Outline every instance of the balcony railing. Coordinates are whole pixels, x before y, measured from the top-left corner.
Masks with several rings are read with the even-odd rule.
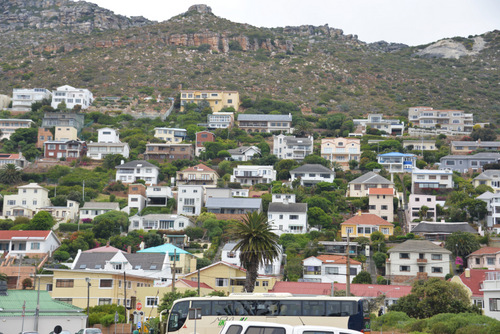
[[[427,263],[427,259],[417,259],[417,263]]]

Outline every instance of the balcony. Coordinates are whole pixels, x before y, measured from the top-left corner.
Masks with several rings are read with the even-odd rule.
[[[419,259],[421,258],[417,259],[417,263],[423,263],[423,264],[427,263],[427,259]]]

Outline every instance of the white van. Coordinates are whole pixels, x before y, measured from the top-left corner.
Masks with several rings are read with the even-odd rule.
[[[297,326],[265,322],[247,321],[227,321],[219,334],[363,334],[362,332],[334,327],[305,325]]]

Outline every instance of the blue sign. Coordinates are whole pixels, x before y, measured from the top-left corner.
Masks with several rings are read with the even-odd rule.
[[[140,329],[141,327],[141,321],[138,321],[137,324],[137,329]]]

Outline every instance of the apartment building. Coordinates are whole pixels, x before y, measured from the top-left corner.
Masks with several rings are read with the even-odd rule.
[[[455,132],[458,134],[463,133],[470,133],[473,129],[473,113],[465,113],[459,110],[434,110],[432,107],[418,106],[416,107],[410,107],[408,110],[408,119],[415,127],[436,129]]]
[[[187,129],[175,128],[155,127],[154,132],[155,130],[154,137],[167,142],[168,143],[179,143],[185,140],[187,136]]]
[[[480,185],[486,185],[490,187],[494,190],[495,193],[500,193],[500,170],[495,170],[491,169],[483,172],[472,180],[474,187],[478,187]]]
[[[156,160],[162,162],[170,162],[176,160],[192,160],[194,157],[194,150],[192,144],[168,143],[147,143],[146,146],[146,150],[144,154],[144,160]]]
[[[84,116],[83,114],[63,112],[46,112],[42,121],[42,128],[63,127],[74,127],[80,132],[84,125]]]
[[[142,216],[134,215],[130,220],[129,231],[134,230],[163,230],[178,231],[182,231],[186,228],[195,226],[194,222],[185,216],[172,214],[149,214]]]
[[[410,172],[416,166],[416,162],[417,158],[415,154],[407,154],[396,152],[391,152],[389,153],[381,154],[377,155],[377,160],[379,164],[380,164],[391,173],[399,173]]]
[[[12,110],[17,111],[30,112],[33,103],[42,101],[44,99],[51,99],[51,93],[48,89],[42,88],[35,88],[31,89],[27,88],[14,88],[12,96]]]
[[[453,171],[449,169],[441,170],[426,170],[415,168],[411,169],[412,177],[412,193],[420,194],[430,189],[448,189],[450,190],[454,188],[453,175]]]
[[[404,140],[403,143],[403,148],[410,150],[423,151],[435,151],[439,149],[436,146],[436,142],[435,140],[425,139],[427,140],[422,139],[420,140]]]
[[[77,105],[81,106],[81,109],[87,109],[92,103],[94,99],[93,95],[88,89],[76,88],[68,85],[64,85],[59,87],[53,92],[51,106],[55,109],[57,109],[60,103],[64,102],[67,109],[73,109]]]
[[[216,186],[219,177],[218,173],[214,170],[202,164],[198,164],[198,165],[191,167],[186,168],[183,170],[176,172],[176,185],[199,185]]]
[[[191,216],[196,215],[196,216],[201,214],[201,210],[204,205],[204,185],[178,185],[177,206],[177,213],[179,214]]]
[[[408,224],[414,220],[420,219],[425,220],[436,221],[437,217],[436,204],[436,195],[421,195],[412,193],[409,196],[408,204],[406,212],[406,217]],[[428,208],[422,211],[422,207]]]
[[[181,90],[180,96],[181,94],[180,102],[181,104],[180,111],[183,112],[185,111],[185,105],[189,103],[194,103],[199,104],[202,102],[208,103],[213,112],[218,112],[225,108],[233,107],[237,112],[240,103],[239,94],[237,91],[225,91],[203,90]]]
[[[335,174],[334,170],[328,168],[320,164],[305,164],[290,171],[291,179],[292,182],[297,179],[300,179],[300,184],[304,186],[313,186],[320,182],[334,183],[333,182],[335,178]]]
[[[286,136],[281,134],[273,137],[273,154],[282,159],[289,159],[294,160],[301,161],[307,156],[313,154],[314,144],[313,136],[309,136],[305,138],[298,138],[294,136]]]
[[[272,181],[276,181],[276,171],[273,166],[242,165],[238,165],[237,167],[233,169],[233,175],[231,175],[230,182],[237,182],[243,185],[251,185],[263,183],[271,183]]]
[[[215,112],[212,114],[208,114],[207,117],[207,128],[212,130],[217,129],[223,129],[230,128],[234,126],[234,113],[232,112]]]
[[[72,161],[86,155],[87,151],[87,145],[85,141],[72,140],[64,141],[57,141],[44,141],[44,158],[53,159],[64,159],[67,161]]]
[[[215,136],[216,135],[211,132],[207,131],[201,131],[196,133],[196,135],[195,156],[199,156],[201,152],[205,151],[205,146],[203,145],[207,142],[214,142],[215,140]]]
[[[368,128],[374,128],[378,130],[383,131],[391,135],[399,136],[403,135],[405,127],[404,123],[399,120],[395,119],[384,119],[384,114],[368,114],[367,119],[353,119],[353,124],[361,127],[364,134]]]
[[[130,149],[128,143],[120,143],[122,142],[116,143],[101,142],[93,143],[91,142],[87,144],[87,156],[94,160],[100,160],[104,159],[108,155],[120,155],[125,158],[129,158],[130,153]]]
[[[302,203],[280,202],[275,202],[269,203],[268,212],[268,221],[274,233],[280,235],[284,233],[302,234],[308,232],[308,221],[307,212],[308,208],[307,203]]]
[[[349,170],[349,161],[354,160],[359,163],[361,154],[360,147],[360,139],[356,138],[343,138],[326,138],[321,140],[321,157],[332,162],[335,162],[340,165],[343,170]]]
[[[495,152],[496,151],[500,151],[500,141],[481,141],[480,139],[476,141],[451,141],[450,145],[452,154],[461,154],[465,155],[470,153],[479,149],[491,151]]]
[[[10,195],[4,195],[3,206],[3,216],[7,219],[14,219],[18,216],[32,218],[37,213],[39,208],[52,205],[48,196],[49,190],[40,186],[36,183],[31,183],[23,186],[17,186],[18,194]]]
[[[134,183],[139,180],[144,180],[147,185],[159,184],[158,183],[159,168],[156,166],[144,160],[136,160],[125,163],[123,163],[115,167],[117,169],[116,176],[115,180],[124,183]]]
[[[5,139],[10,139],[10,137],[17,129],[24,128],[30,128],[34,122],[30,119],[0,119],[0,140]]]
[[[72,127],[67,127],[57,126],[59,127],[55,127],[55,131],[54,140],[57,141],[61,141],[78,140],[78,132],[76,128]]]
[[[483,172],[483,166],[487,164],[494,164],[500,162],[500,153],[478,153],[473,155],[449,155],[445,156],[440,159],[440,165],[439,169],[448,169],[462,173],[470,171],[475,172]]]
[[[292,133],[293,130],[292,125],[292,116],[290,113],[287,115],[255,114],[238,114],[238,122],[239,128],[244,130],[249,133],[254,132],[266,132],[268,133],[273,132],[288,133]]]

